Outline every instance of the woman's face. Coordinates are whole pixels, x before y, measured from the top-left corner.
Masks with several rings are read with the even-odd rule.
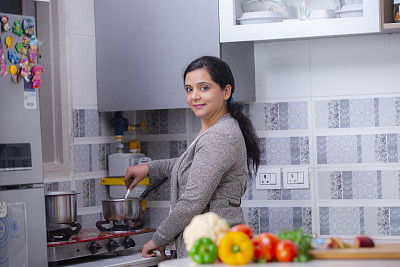
[[[218,118],[223,115],[227,113],[227,106],[226,101],[230,95],[231,87],[228,85],[224,90],[215,82],[211,78],[207,70],[203,68],[188,72],[185,79],[185,86],[187,101],[189,106],[196,116],[206,121],[211,120],[214,118]]]

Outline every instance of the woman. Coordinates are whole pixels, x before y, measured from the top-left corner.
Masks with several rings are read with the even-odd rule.
[[[175,241],[178,257],[187,257],[187,252],[183,241],[182,232],[194,216],[205,212],[212,211],[228,221],[232,225],[245,223],[243,212],[240,207],[241,199],[246,190],[248,175],[252,171],[257,171],[260,159],[260,151],[258,145],[258,140],[251,122],[242,112],[242,106],[233,102],[233,95],[235,89],[234,78],[228,65],[220,59],[215,57],[205,56],[192,61],[184,72],[184,85],[189,106],[196,116],[201,118],[202,129],[199,135],[179,158],[164,160],[157,160],[144,164],[129,167],[124,178],[127,188],[131,189],[147,176],[151,179],[169,176],[171,187],[171,210],[169,216],[160,225],[150,241],[145,244],[142,251],[144,257],[156,256],[154,249],[160,250],[161,255],[165,257],[165,244]]]

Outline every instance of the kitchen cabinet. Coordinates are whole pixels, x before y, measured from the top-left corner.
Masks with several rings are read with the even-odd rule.
[[[239,25],[238,19],[242,16],[243,12],[242,4],[250,0],[219,0],[220,20],[220,40],[222,43],[229,42],[252,41],[277,40],[301,38],[321,37],[347,35],[363,34],[380,32],[381,27],[380,14],[380,1],[375,1],[363,0],[363,15],[358,17],[336,18],[302,20],[298,20],[297,9],[299,0],[285,0],[289,10],[291,17],[280,22]],[[310,6],[310,10],[331,9],[335,9],[336,5],[334,0],[323,0],[319,1],[311,1]],[[385,3],[390,1],[383,0]]]
[[[255,101],[255,85],[254,46],[252,42],[220,45],[219,34],[218,1],[208,0],[165,1],[157,0],[95,0],[96,56],[98,107],[98,111],[148,110],[155,109],[188,108],[183,84],[183,72],[186,66],[197,57],[208,55],[220,57],[230,64],[235,77],[237,90],[234,95],[235,101]]]
[[[393,0],[381,0],[381,16],[382,30],[383,32],[387,32],[400,31],[400,23],[395,23],[393,17]]]

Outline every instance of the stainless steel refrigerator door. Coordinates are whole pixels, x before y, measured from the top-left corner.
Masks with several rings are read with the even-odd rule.
[[[31,156],[31,168],[23,170],[0,170],[0,185],[12,185],[42,183],[43,181],[42,152],[40,119],[39,100],[39,89],[35,89],[36,93],[35,99],[37,105],[37,109],[26,109],[24,106],[24,79],[19,76],[19,83],[15,84],[12,80],[12,74],[8,73],[4,76],[0,76],[0,145],[9,144],[30,144]],[[8,51],[15,51],[15,44],[22,41],[22,37],[20,37],[10,31],[8,32],[2,31],[1,36],[1,40],[5,53],[5,59],[7,66],[7,71],[12,64],[8,58]],[[34,17],[6,14],[0,12],[0,15],[7,15],[12,26],[15,20],[19,20],[22,22],[25,18],[29,18],[35,23]],[[5,44],[4,41],[7,36],[12,36],[13,40],[13,45],[8,49]]]
[[[44,188],[31,188],[29,189],[7,190],[0,190],[0,201],[4,201],[8,203],[18,203],[25,202],[26,216],[27,244],[28,250],[28,266],[36,267],[37,266],[48,266],[47,257],[46,222]]]

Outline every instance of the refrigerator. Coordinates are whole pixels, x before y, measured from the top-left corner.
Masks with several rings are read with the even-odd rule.
[[[0,266],[47,266],[47,249],[45,204],[42,159],[42,144],[41,139],[39,95],[40,89],[33,88],[31,75],[26,79],[17,72],[17,81],[12,74],[16,69],[10,66],[14,65],[19,70],[22,60],[20,60],[26,52],[23,48],[29,49],[35,30],[35,21],[33,17],[9,14],[5,14],[0,11],[1,26],[0,69]],[[38,63],[33,56],[29,61],[33,65]],[[4,20],[8,23],[9,31],[5,24]],[[19,32],[22,27],[23,33]]]

